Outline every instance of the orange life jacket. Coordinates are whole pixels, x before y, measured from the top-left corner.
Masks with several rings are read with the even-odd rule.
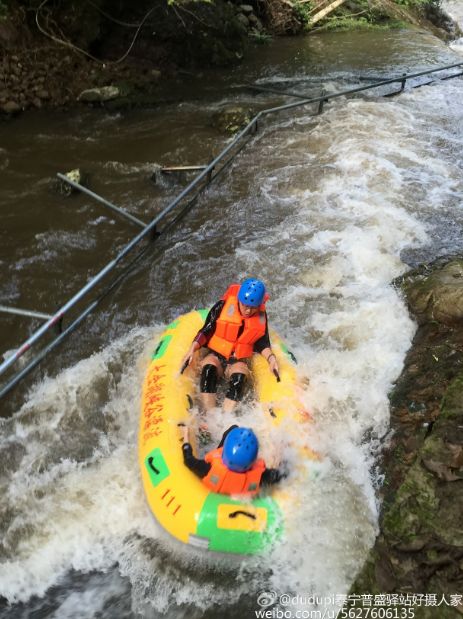
[[[233,356],[238,359],[251,357],[253,353],[253,346],[256,341],[265,334],[266,328],[265,302],[259,307],[259,311],[252,316],[247,318],[240,314],[237,297],[240,286],[239,284],[232,284],[221,299],[226,301],[217,320],[215,332],[209,341],[207,346],[227,359]],[[238,337],[239,330],[244,322],[244,328],[242,332]],[[263,301],[267,300],[267,294]]]
[[[209,472],[202,480],[205,485],[214,492],[231,495],[240,494],[245,494],[251,496],[255,495],[259,490],[261,477],[266,468],[263,459],[257,459],[251,468],[247,471],[243,473],[234,472],[227,468],[222,460],[222,454],[223,448],[218,448],[211,451],[205,455],[205,461],[211,464],[211,468]]]

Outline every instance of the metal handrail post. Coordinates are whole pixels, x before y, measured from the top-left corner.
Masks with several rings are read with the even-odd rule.
[[[65,175],[61,173],[57,173],[57,177],[61,180],[67,183],[79,191],[88,195],[96,200],[129,220],[139,226],[145,228],[147,224],[126,211],[110,202],[101,196],[97,194],[80,184],[70,179]]]
[[[319,102],[317,114],[318,115],[322,114],[324,106],[324,103],[327,102],[327,98],[323,99]],[[323,91],[322,89],[321,95],[323,96],[325,93],[324,89]]]
[[[406,75],[408,74],[403,74],[402,76],[403,78],[401,82],[401,86],[400,91],[401,93],[405,88],[407,78]]]

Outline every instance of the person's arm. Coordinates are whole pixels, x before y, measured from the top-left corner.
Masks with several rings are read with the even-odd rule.
[[[185,427],[183,437],[183,443],[182,448],[184,464],[194,473],[201,478],[205,477],[208,473],[211,467],[211,465],[204,460],[196,458],[193,454],[192,446],[188,441],[188,427]]]
[[[193,341],[187,353],[182,360],[182,371],[191,363],[194,353],[209,342],[216,329],[216,322],[224,305],[224,301],[220,300],[212,307],[207,316],[203,326],[198,332]]]
[[[198,332],[194,339],[194,342],[197,342],[201,347],[207,344],[210,339],[215,332],[216,326],[216,322],[220,314],[225,302],[222,300],[220,300],[212,307],[207,316],[203,326]]]
[[[220,442],[218,445],[218,449],[219,448],[223,447],[224,442],[228,434],[235,428],[239,427],[239,426],[235,424],[231,426],[224,432]]]
[[[204,460],[196,458],[193,454],[192,447],[190,443],[184,443],[182,447],[184,464],[194,473],[201,478],[205,477],[208,473],[211,467],[211,465]]]
[[[274,373],[278,373],[279,369],[276,357],[271,348],[270,338],[269,336],[267,314],[266,317],[266,325],[265,334],[254,343],[254,351],[261,354],[265,358],[269,364],[270,370]]]
[[[266,324],[265,327],[265,334],[255,342],[253,348],[255,352],[262,354],[264,350],[268,348],[271,350],[271,346],[270,341],[268,329],[268,323],[267,314],[265,313]]]
[[[288,476],[288,471],[278,469],[270,468],[265,470],[263,474],[262,473],[261,482],[262,485],[271,485],[279,482]]]

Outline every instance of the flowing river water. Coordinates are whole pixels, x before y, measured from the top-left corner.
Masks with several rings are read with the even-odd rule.
[[[320,117],[305,107],[265,119],[255,137],[173,231],[166,234],[95,313],[7,400],[0,423],[0,618],[75,617],[254,617],[260,591],[320,597],[346,594],[377,534],[378,508],[376,490],[382,479],[376,462],[388,429],[388,393],[399,374],[416,328],[392,280],[411,265],[463,249],[462,171],[463,119],[462,81],[459,77],[383,99],[377,91],[331,102]],[[32,112],[0,127],[1,227],[0,231],[1,303],[53,313],[122,248],[139,230],[85,196],[62,197],[54,191],[54,174],[80,166],[88,172],[92,189],[148,222],[182,187],[182,178],[155,184],[150,178],[156,164],[203,164],[228,142],[211,124],[211,117],[229,103],[257,111],[286,101],[277,95],[251,93],[237,86],[249,81],[315,95],[365,84],[368,80],[459,62],[461,53],[418,30],[315,35],[276,42],[258,49],[251,59],[237,69],[201,77],[184,76],[168,88],[179,100],[151,109],[120,113],[80,109],[78,113]],[[221,295],[227,283],[251,275],[264,279],[272,296],[268,308],[271,324],[282,334],[298,359],[301,373],[311,379],[305,396],[316,420],[305,440],[323,456],[303,485],[295,483],[299,501],[283,542],[269,556],[239,560],[203,556],[176,543],[161,531],[146,507],[137,464],[137,430],[143,377],[156,337],[167,323],[190,308],[208,306]],[[11,351],[41,324],[36,320],[0,315],[2,352]],[[308,599],[290,608],[317,609],[317,603]],[[253,424],[252,409],[243,418]]]

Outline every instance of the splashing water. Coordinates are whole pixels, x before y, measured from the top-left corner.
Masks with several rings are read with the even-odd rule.
[[[195,283],[209,294],[224,287],[224,281],[259,274],[270,290],[269,319],[299,359],[300,373],[311,380],[304,397],[316,420],[308,436],[300,437],[323,456],[304,476],[293,475],[287,483],[295,504],[283,542],[267,557],[238,560],[228,557],[205,557],[169,538],[153,520],[145,503],[138,471],[136,440],[141,386],[151,350],[163,326],[136,327],[100,351],[30,389],[26,403],[11,418],[0,420],[1,543],[0,548],[0,591],[18,617],[32,609],[37,596],[46,596],[55,617],[128,616],[211,617],[253,613],[260,590],[327,596],[345,593],[373,542],[377,529],[378,506],[375,492],[382,479],[375,463],[389,423],[388,393],[399,373],[415,330],[401,295],[390,282],[406,270],[404,255],[411,262],[458,249],[463,226],[461,166],[458,156],[463,140],[459,79],[407,93],[394,100],[369,98],[331,103],[324,114],[316,119],[305,111],[269,122],[236,162],[224,185],[213,185],[204,198],[209,219],[186,234],[163,257],[166,276],[153,268],[152,285],[158,291],[164,276],[167,302],[188,285],[193,267],[198,274]],[[243,411],[242,420],[265,435],[265,422],[251,405]],[[210,423],[215,440],[232,421],[232,417],[214,418]],[[263,439],[264,450],[284,439],[284,428]],[[232,238],[233,246],[220,254],[208,249]],[[180,255],[191,257],[190,269],[177,269]],[[295,467],[297,454],[285,454]],[[317,608],[316,602],[301,608]],[[224,221],[225,207],[231,215]]]

